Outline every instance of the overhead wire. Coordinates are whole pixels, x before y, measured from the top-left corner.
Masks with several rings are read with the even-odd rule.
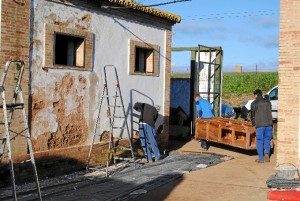
[[[221,13],[215,13],[207,15],[190,15],[182,18],[183,21],[203,20],[217,19],[234,18],[241,18],[257,16],[261,16],[274,15],[279,14],[279,11],[277,10],[270,10],[268,11],[251,11],[239,12]]]

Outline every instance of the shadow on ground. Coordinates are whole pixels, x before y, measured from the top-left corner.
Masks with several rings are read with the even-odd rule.
[[[66,201],[73,200],[121,200],[138,199],[138,195],[154,190],[158,190],[160,186],[171,183],[173,187],[169,189],[170,193],[174,187],[182,181],[182,175],[201,168],[204,168],[215,165],[224,161],[224,155],[212,154],[182,154],[173,151],[162,160],[149,164],[138,163],[136,167],[132,164],[128,164],[121,168],[114,171],[110,171],[110,177],[106,178],[103,172],[94,172],[91,174],[86,175],[84,171],[76,172],[58,177],[48,178],[44,178],[40,180],[40,184],[43,198],[43,200],[62,200]],[[34,200],[36,195],[35,187],[35,183],[28,183],[17,186],[18,198],[20,200]],[[11,186],[0,188],[0,200],[11,200]]]

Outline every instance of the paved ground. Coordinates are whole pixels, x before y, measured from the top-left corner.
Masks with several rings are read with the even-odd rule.
[[[214,154],[203,154],[205,151],[200,148],[198,141],[194,140],[186,142],[172,139],[171,144],[172,149],[185,154],[200,154],[196,157],[192,155],[184,156],[180,162],[184,167],[191,162],[193,167],[200,162],[196,158],[203,158],[204,162],[212,161],[211,156],[218,156],[222,155],[220,160],[225,161],[213,166],[183,174],[183,173],[196,168],[190,168],[182,172],[176,163],[167,165],[166,161],[178,161],[177,159],[171,160],[175,155],[171,155],[165,159],[156,163],[147,165],[141,169],[133,169],[134,174],[127,174],[128,179],[123,180],[126,175],[121,175],[123,179],[117,179],[112,177],[108,180],[102,177],[93,177],[89,179],[84,176],[84,172],[77,172],[72,174],[50,179],[42,180],[41,183],[44,200],[127,200],[135,196],[128,196],[134,189],[144,189],[149,191],[146,194],[130,200],[140,201],[161,201],[161,200],[174,201],[265,201],[268,190],[266,183],[267,179],[276,172],[274,171],[275,163],[275,156],[271,156],[271,163],[258,164],[254,162],[257,157],[256,151],[245,151],[215,144],[209,148],[208,153],[216,153]],[[29,189],[30,185],[25,184],[19,187],[26,191],[20,196],[21,200],[31,200],[32,196],[35,196],[35,191]],[[11,200],[11,194],[10,189],[3,188],[0,194],[7,198],[2,200]],[[138,171],[145,171],[142,175],[149,179],[144,181],[141,176],[137,176]],[[157,179],[150,179],[156,175],[162,175]],[[125,191],[120,195],[120,189],[126,187]],[[155,166],[160,166],[158,170],[151,168]],[[2,193],[6,192],[7,196]],[[103,194],[108,195],[106,198]],[[112,192],[116,194],[112,196]],[[206,160],[205,156],[209,157]],[[193,160],[196,160],[194,165]],[[106,190],[108,194],[105,194]]]
[[[236,149],[231,149],[228,147],[220,147],[211,146],[208,152],[213,152],[218,154],[222,154],[234,157],[234,159],[209,168],[196,171],[186,174],[182,178],[161,187],[144,195],[134,200],[150,200],[189,201],[253,201],[265,201],[267,195],[268,189],[266,185],[266,181],[271,175],[275,174],[274,168],[275,166],[275,153],[271,158],[271,163],[258,164],[254,162],[257,157],[256,152],[246,152]],[[179,149],[179,151],[192,151],[197,152],[201,151],[198,141],[192,140]]]

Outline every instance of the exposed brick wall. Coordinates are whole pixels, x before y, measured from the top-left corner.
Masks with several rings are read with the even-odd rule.
[[[38,175],[40,178],[52,176],[56,176],[70,172],[84,169],[86,166],[86,162],[89,150],[89,146],[78,146],[67,148],[54,150],[42,152],[36,152],[35,157],[37,167]],[[15,163],[16,181],[19,182],[28,181],[33,179],[33,174],[30,162],[23,162],[29,159],[29,155],[20,155],[15,158]],[[107,158],[108,143],[104,143],[100,144],[95,144],[92,151],[90,165],[95,166],[105,165]],[[9,170],[6,159],[2,165],[0,171],[0,177],[2,178],[0,182],[0,187],[2,183],[10,183]]]
[[[299,137],[300,133],[299,129],[300,109],[299,95],[300,89],[300,54],[299,50],[300,46],[300,1],[296,0],[281,0],[280,23],[280,37],[279,60],[279,94],[280,92],[278,103],[278,132],[277,155],[277,164],[281,165],[282,164],[288,165],[292,164],[296,165],[300,165],[299,150]]]
[[[1,37],[0,68],[1,66],[0,72],[2,76],[4,66],[7,60],[12,59],[19,59],[25,61],[25,68],[22,81],[21,86],[23,90],[23,94],[25,103],[27,106],[28,94],[29,66],[29,52],[30,40],[29,36],[30,30],[30,1],[21,0],[17,1],[6,0],[2,0],[1,18]],[[12,65],[9,73],[7,78],[8,82],[5,85],[7,102],[8,104],[11,100],[15,84],[14,78],[16,75],[15,66]],[[23,154],[27,154],[26,138],[18,136],[11,141],[11,145],[14,153]],[[23,130],[24,126],[21,114],[21,110],[14,112],[13,124],[12,122],[11,128],[17,133]],[[1,109],[0,116],[0,121],[3,122],[3,114]],[[1,138],[4,129],[2,125],[0,127]],[[11,132],[11,137],[14,137],[16,135]]]

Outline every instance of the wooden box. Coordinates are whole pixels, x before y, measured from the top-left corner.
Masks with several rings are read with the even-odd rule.
[[[256,140],[255,133],[256,129],[250,122],[239,120],[224,118],[214,118],[206,119],[198,118],[196,120],[195,135],[196,139],[202,139],[214,142],[228,145],[248,150],[256,149]]]

